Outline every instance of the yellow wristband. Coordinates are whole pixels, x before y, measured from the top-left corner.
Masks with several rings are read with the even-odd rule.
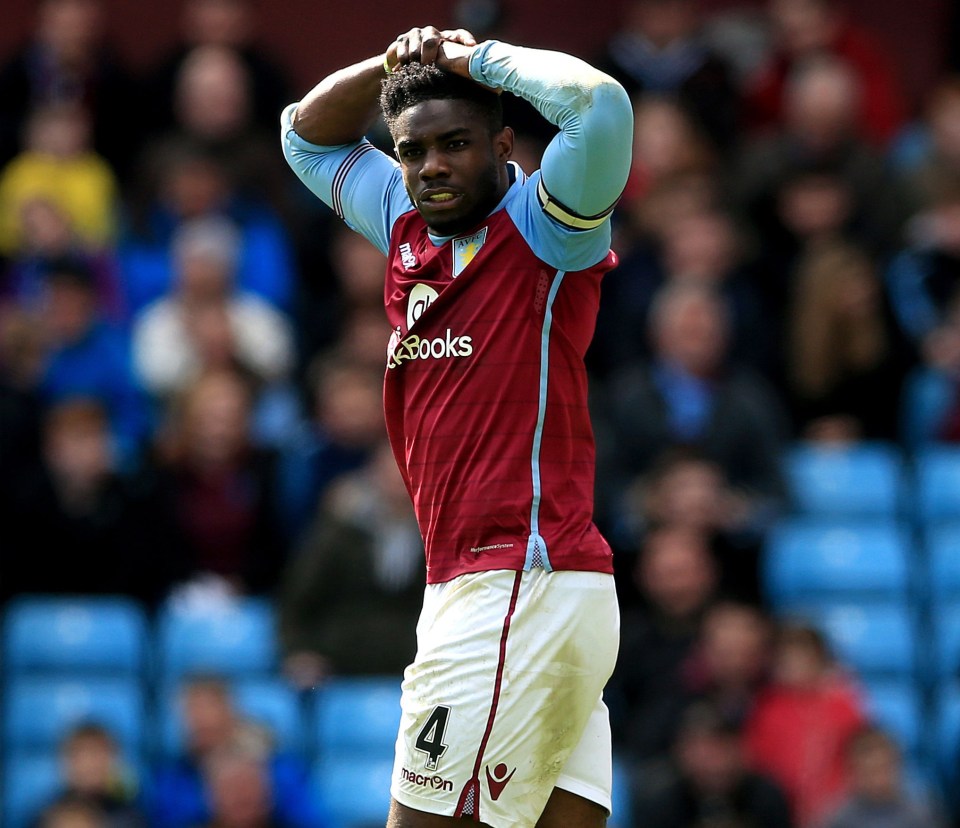
[[[395,70],[390,67],[386,53],[384,57],[383,66],[384,70],[387,75],[393,74]]]

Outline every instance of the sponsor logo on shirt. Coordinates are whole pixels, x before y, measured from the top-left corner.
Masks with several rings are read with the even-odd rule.
[[[398,332],[391,338],[392,352],[388,353],[388,368],[392,369],[407,361],[421,359],[434,359],[468,357],[473,353],[472,337],[467,335],[453,335],[451,329],[447,328],[444,336],[431,339],[412,334],[403,339],[393,342]]]
[[[409,333],[405,338],[399,324],[392,333],[387,349],[387,368],[394,368],[406,361],[421,359],[437,359],[467,357],[473,354],[472,336],[467,335],[454,335],[451,329],[447,328],[444,335],[433,338],[422,337],[414,333]],[[439,295],[435,289],[425,283],[417,283],[412,289],[408,297],[407,312],[407,331],[411,329]]]
[[[417,265],[417,259],[412,250],[411,244],[406,242],[399,245],[399,250],[402,266],[407,270],[414,269]]]
[[[429,285],[422,283],[417,283],[412,289],[408,297],[406,321],[408,331],[413,327],[416,322],[439,295],[437,291]]]

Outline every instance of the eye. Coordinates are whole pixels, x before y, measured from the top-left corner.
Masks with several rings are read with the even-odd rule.
[[[450,141],[447,145],[448,149],[455,150],[461,149],[468,146],[469,142],[465,139],[455,139]]]
[[[414,146],[408,146],[398,151],[399,160],[412,160],[417,158],[422,155],[422,149]]]

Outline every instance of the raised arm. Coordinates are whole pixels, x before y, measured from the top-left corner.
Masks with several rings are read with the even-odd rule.
[[[314,145],[335,146],[361,140],[374,123],[379,113],[379,99],[382,81],[387,71],[409,62],[431,63],[435,61],[442,41],[457,44],[467,49],[476,45],[471,33],[461,29],[440,31],[432,27],[413,29],[397,38],[384,53],[337,71],[325,78],[304,97],[298,105],[291,124],[299,136]]]
[[[298,104],[292,120],[292,127],[300,137],[314,145],[335,146],[361,140],[374,123],[379,111],[378,104],[381,82],[385,75],[384,60],[382,56],[373,57],[335,72],[322,80]]]
[[[633,113],[629,97],[621,85],[609,76],[577,58],[563,53],[514,46],[490,40],[473,49],[469,58],[469,71],[474,80],[516,94],[533,104],[544,117],[559,127],[560,131],[547,148],[541,164],[542,183],[550,199],[545,211],[562,222],[568,217],[576,229],[589,229],[591,219],[598,221],[613,207],[625,185],[630,168],[633,136]]]

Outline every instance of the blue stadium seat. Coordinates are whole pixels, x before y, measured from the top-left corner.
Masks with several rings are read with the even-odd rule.
[[[209,608],[195,609],[169,602],[160,609],[158,620],[157,645],[161,682],[168,682],[186,674],[195,673],[219,674],[225,677],[264,676],[273,672],[277,665],[277,648],[275,610],[267,600],[247,598]]]
[[[960,520],[960,447],[951,445],[939,445],[935,444],[918,451],[915,463],[915,477],[916,505],[919,516],[926,523],[945,520]]]
[[[231,683],[232,696],[238,712],[270,728],[274,735],[279,749],[302,754],[307,750],[305,734],[305,721],[299,697],[296,691],[281,678],[239,678]],[[171,684],[162,690],[155,718],[158,727],[159,751],[166,756],[174,756],[183,749],[183,735],[177,684]]]
[[[939,523],[928,527],[926,533],[926,546],[929,563],[929,589],[934,605],[938,607],[949,601],[956,602],[960,597],[960,521],[945,523]]]
[[[139,674],[145,663],[148,625],[144,609],[134,601],[120,597],[29,597],[23,596],[12,601],[3,618],[3,646],[6,669],[12,673],[31,671],[73,671]]]
[[[801,442],[791,447],[787,454],[785,468],[796,510],[800,513],[827,517],[860,517],[895,516],[900,508],[903,488],[903,458],[898,448],[891,444],[876,442],[859,443],[846,446],[824,446],[820,444]]]
[[[906,530],[894,521],[880,520],[842,521],[796,518],[783,521],[770,531],[763,558],[763,584],[766,595],[774,606],[788,608],[792,605],[858,601],[905,601],[911,584],[910,543]]]
[[[940,607],[933,615],[932,620],[934,631],[934,651],[932,669],[935,678],[955,677],[960,676],[960,604]]]
[[[2,824],[8,828],[29,828],[40,811],[58,792],[63,785],[59,757],[55,751],[33,753],[7,752],[4,764],[4,793],[2,813]]]
[[[861,604],[849,603],[795,609],[792,614],[804,617],[822,630],[841,663],[856,673],[866,683],[883,678],[917,678],[919,667],[918,637],[910,607],[902,603],[876,604]]]
[[[80,722],[94,721],[108,727],[128,755],[137,755],[143,746],[146,715],[143,692],[139,679],[117,677],[23,676],[11,678],[7,683],[4,696],[3,743],[7,749],[53,750],[57,748],[69,729]]]
[[[392,757],[400,720],[401,679],[398,675],[366,678],[335,678],[318,689],[314,701],[314,722],[317,749],[320,757],[353,754],[385,759]]]
[[[960,686],[953,680],[942,684],[938,689],[936,701],[937,705],[934,727],[937,742],[935,746],[937,764],[942,776],[946,779],[956,804],[960,804],[960,748]]]
[[[330,828],[372,828],[385,824],[390,804],[390,788],[393,766],[392,758],[353,757],[348,760],[338,756],[330,756],[316,761],[313,771],[314,783],[331,823]]]

